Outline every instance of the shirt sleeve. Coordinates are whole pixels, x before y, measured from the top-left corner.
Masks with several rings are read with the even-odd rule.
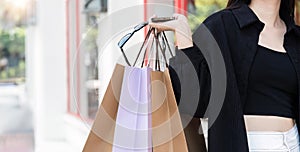
[[[197,118],[203,118],[208,105],[210,96],[211,88],[211,78],[209,70],[208,65],[203,55],[197,46],[194,43],[193,47],[188,48],[181,50],[176,50],[176,56],[170,59],[170,65],[169,70],[173,88],[175,96],[180,112],[186,114],[190,115]]]

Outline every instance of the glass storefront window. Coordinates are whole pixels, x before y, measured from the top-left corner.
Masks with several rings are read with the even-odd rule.
[[[69,60],[67,61],[68,65],[68,87],[68,112],[74,115],[85,119],[92,120],[94,119],[98,108],[98,90],[99,86],[98,75],[98,69],[97,65],[98,59],[98,49],[97,44],[98,30],[97,21],[101,15],[103,15],[107,10],[107,0],[78,0],[74,1],[69,1],[67,11],[67,31],[68,37],[67,52]]]

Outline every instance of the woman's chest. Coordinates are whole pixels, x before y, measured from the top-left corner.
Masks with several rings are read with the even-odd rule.
[[[255,58],[258,52],[258,45],[259,37],[258,33],[253,32],[251,33],[242,33],[238,34],[235,38],[231,38],[228,43],[229,43],[230,52],[231,56],[232,64],[234,70],[239,91],[243,106],[247,95],[247,89],[249,85],[249,77],[254,63],[257,65],[255,62]],[[285,36],[283,45],[287,53],[286,55],[290,60],[291,65],[295,70],[295,74],[297,78],[296,81],[298,88],[300,88],[300,46],[298,43],[296,38],[292,36]],[[265,61],[269,64],[269,67],[276,67],[276,65],[281,66],[279,65],[284,65],[277,62],[272,63],[270,56],[265,56]],[[300,91],[298,91],[298,99],[300,96]],[[263,70],[259,72],[264,72]],[[284,73],[284,70],[281,72]]]

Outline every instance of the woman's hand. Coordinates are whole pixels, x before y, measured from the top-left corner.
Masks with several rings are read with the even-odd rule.
[[[155,22],[157,23],[151,22],[151,18],[156,17],[155,15],[151,17],[149,22],[149,26],[157,29],[158,32],[165,31],[174,31],[175,33],[176,38],[178,47],[180,49],[188,48],[193,46],[191,29],[190,29],[187,18],[183,15],[179,14],[174,14],[173,17],[175,17],[175,20],[172,20],[164,22]]]

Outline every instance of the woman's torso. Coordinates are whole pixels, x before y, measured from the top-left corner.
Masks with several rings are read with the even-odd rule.
[[[298,92],[296,71],[289,57],[286,52],[281,52],[259,45],[253,62],[250,70],[248,82],[249,84],[247,90],[247,97],[244,108],[244,114],[246,129],[249,131],[277,131],[284,132],[294,127],[294,120],[297,113],[297,98]]]
[[[213,70],[209,69],[215,60],[211,60],[214,54],[206,55],[202,51],[213,52],[213,50],[198,50],[204,45],[210,43],[205,40],[211,35],[203,33],[203,26],[194,32],[193,39],[195,46],[186,53],[198,73],[198,76],[200,84],[200,95],[210,94],[210,98],[199,98],[199,103],[195,117],[200,117],[207,116],[209,121],[208,144],[210,152],[217,152],[221,151],[226,152],[239,151],[243,152],[248,150],[245,124],[245,120],[243,116],[243,109],[247,96],[248,81],[250,70],[252,64],[258,47],[259,35],[264,26],[247,6],[243,5],[240,7],[227,9],[214,14],[205,20],[204,24],[219,46],[223,57],[226,68],[226,76],[227,82],[225,96],[222,101],[222,107],[219,112],[214,109],[209,111],[208,115],[204,115],[208,109],[203,107],[207,106],[208,100],[214,98],[215,93],[213,89],[214,85],[218,85],[212,83],[208,85],[208,76],[213,80],[218,70]],[[299,86],[300,82],[300,66],[299,62],[300,58],[300,32],[295,30],[298,28],[290,24],[284,41],[284,47],[288,49],[287,52],[296,70],[298,81],[297,85]],[[180,86],[174,86],[176,95],[180,94]],[[195,58],[195,56],[205,57],[207,62]],[[298,126],[299,124],[299,114],[297,114],[295,119]],[[214,117],[214,115],[216,111],[217,119],[212,120],[209,118]],[[174,84],[181,83],[175,80]],[[299,97],[298,95],[297,104],[299,101]],[[210,71],[210,74],[204,71]]]
[[[204,23],[214,36],[221,49],[227,68],[228,83],[236,83],[238,90],[238,94],[233,93],[226,98],[223,106],[224,112],[221,112],[220,121],[216,128],[220,127],[219,129],[223,128],[227,128],[228,133],[227,134],[232,137],[234,142],[242,144],[240,146],[236,146],[233,151],[244,151],[242,149],[244,140],[245,136],[242,136],[245,123],[255,124],[256,127],[252,127],[252,130],[270,130],[285,131],[292,127],[294,123],[294,119],[286,119],[283,117],[277,118],[276,116],[272,117],[261,117],[261,119],[246,118],[239,115],[243,115],[243,109],[246,104],[249,85],[249,77],[252,65],[253,64],[258,47],[260,34],[264,27],[264,25],[251,10],[248,6],[244,5],[240,7],[231,9],[220,12],[207,19]],[[283,19],[287,25],[287,30],[284,37],[283,48],[285,48],[288,56],[291,60],[291,62],[295,69],[297,77],[297,85],[299,88],[300,82],[300,67],[299,63],[300,57],[300,33],[295,25],[287,18]],[[271,128],[263,128],[267,126],[260,122],[266,122],[270,120],[274,124],[282,124],[280,125],[267,125]],[[295,121],[299,127],[299,111],[295,115]],[[299,90],[296,98],[297,108],[299,110]],[[235,89],[234,85],[229,85],[227,89],[231,90],[230,92]],[[241,99],[237,102],[233,101],[235,99],[234,94]],[[230,121],[230,116],[232,119],[238,119],[226,125],[226,122]],[[235,128],[230,132],[227,127],[227,126]],[[247,124],[245,130],[250,128],[251,126]],[[256,129],[258,123],[260,127]],[[222,141],[227,144],[230,142]],[[234,75],[229,74],[232,71]],[[236,118],[232,115],[238,115]],[[237,110],[240,106],[241,110]],[[276,126],[273,129],[272,126]],[[214,20],[216,20],[214,25]],[[225,129],[222,130],[226,132]]]

